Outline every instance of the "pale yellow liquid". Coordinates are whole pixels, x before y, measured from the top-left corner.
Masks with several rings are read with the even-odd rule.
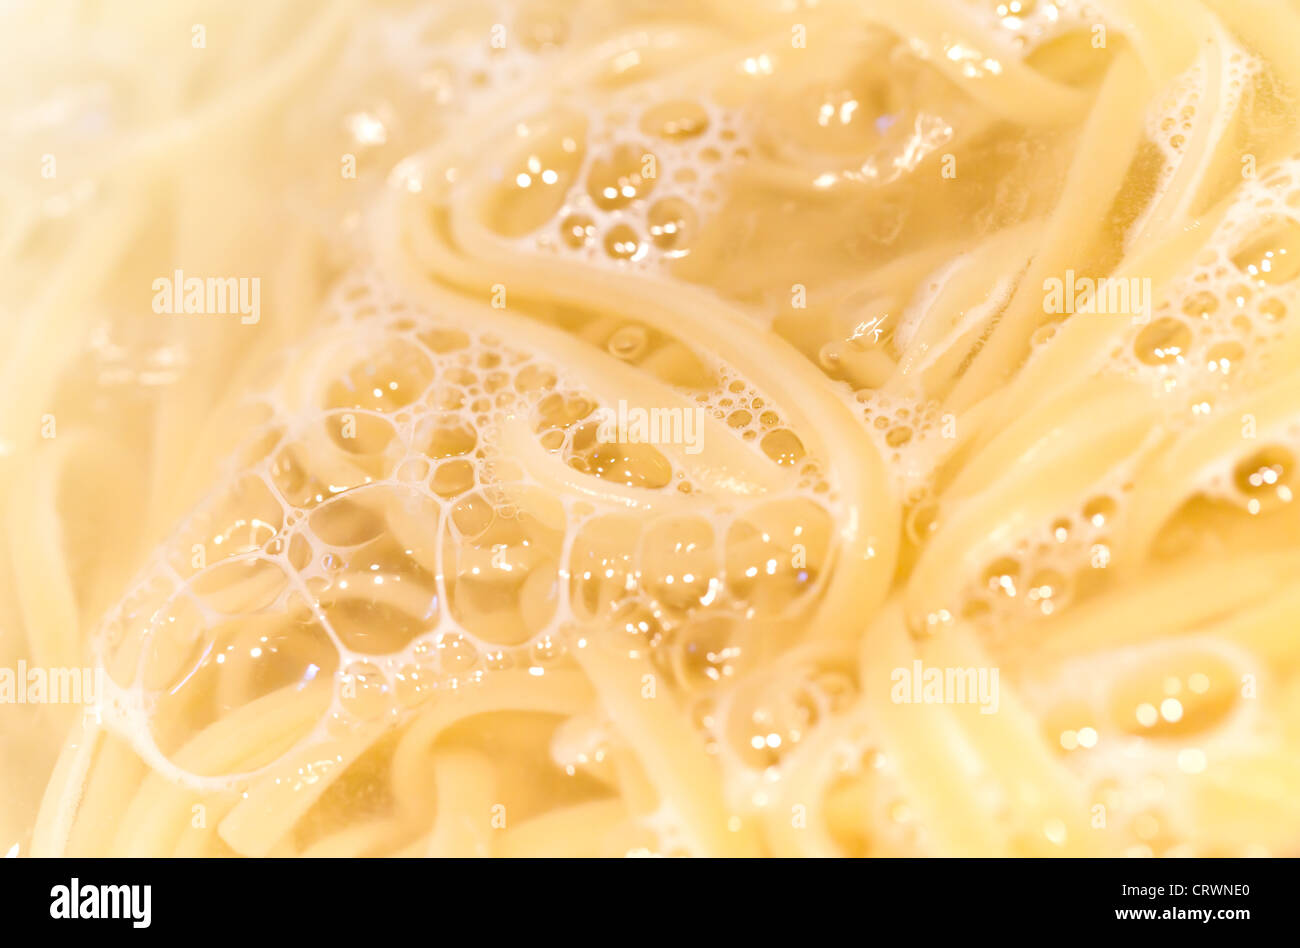
[[[0,589],[0,666],[102,668],[105,687],[90,705],[0,704],[0,848],[33,854],[338,855],[1291,855],[1300,843],[1295,452],[1300,449],[1300,170],[1295,155],[1300,14],[1273,2],[583,3],[514,1],[500,4],[265,4],[246,16],[216,4],[138,3],[100,14],[74,5],[12,16],[59,52],[0,103],[17,144],[4,163],[3,584]],[[158,313],[156,279],[186,276],[260,280],[260,312]],[[1104,276],[1150,303],[1095,313],[1081,297],[1051,304],[1050,284]],[[901,693],[919,668],[996,677],[988,693]],[[676,420],[675,432],[611,437],[619,413]]]

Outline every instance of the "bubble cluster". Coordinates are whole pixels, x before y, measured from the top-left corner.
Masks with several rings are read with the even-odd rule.
[[[957,433],[955,416],[944,414],[938,401],[922,401],[910,396],[894,395],[878,389],[862,389],[854,395],[866,431],[889,466],[900,495],[916,504],[931,491],[935,470],[956,444]]]
[[[260,422],[231,463],[222,485],[181,525],[106,621],[96,646],[114,684],[107,710],[111,722],[180,780],[222,776],[190,773],[169,757],[222,716],[288,687],[310,695],[314,713],[295,736],[307,744],[381,720],[401,721],[405,712],[442,691],[472,687],[501,668],[545,669],[563,661],[579,629],[614,629],[595,646],[651,655],[672,686],[692,695],[732,680],[762,650],[763,628],[777,629],[813,600],[832,548],[829,487],[776,406],[724,366],[716,390],[699,396],[700,408],[774,465],[799,472],[788,494],[763,498],[708,501],[658,445],[605,443],[596,436],[602,405],[563,369],[505,344],[491,333],[467,330],[414,309],[376,277],[363,271],[344,281],[334,295],[335,322],[295,354],[283,384],[258,399]],[[665,490],[694,499],[681,513],[642,514],[543,487],[524,459],[500,447],[502,427],[522,423],[545,455],[581,474],[651,491]],[[612,336],[609,349],[631,354],[646,343],[631,324]]]
[[[978,19],[992,29],[1007,37],[1018,52],[1024,55],[1072,31],[1103,21],[1098,11],[1084,0],[965,0],[966,5]]]
[[[985,564],[972,579],[962,597],[959,612],[962,618],[976,622],[985,635],[1005,648],[1032,647],[1032,643],[1010,640],[1009,630],[1020,629],[1027,620],[1044,619],[1061,613],[1079,596],[1102,582],[1112,559],[1114,538],[1122,526],[1132,488],[1123,469],[1112,472],[1107,481],[1097,485],[1072,509],[1064,509]]]
[[[559,254],[601,267],[629,267],[646,272],[688,255],[709,212],[720,200],[723,174],[730,164],[746,159],[748,134],[744,118],[701,95],[666,94],[654,99],[642,91],[604,112],[590,111],[558,123],[523,156],[520,170],[508,176],[506,202],[520,202],[530,189],[549,188],[552,192],[545,205],[511,233],[521,248]]]
[[[1215,99],[1209,134],[1217,140],[1231,122],[1240,103],[1263,72],[1263,62],[1234,44],[1228,44],[1223,65],[1216,64],[1219,87],[1212,90],[1207,87],[1210,71],[1206,64],[1198,61],[1180,75],[1148,109],[1145,122],[1147,137],[1158,149],[1163,161],[1156,182],[1156,195],[1164,194],[1181,165],[1191,139],[1196,133],[1196,124],[1206,98],[1213,95]]]
[[[1161,422],[1169,431],[1188,432],[1220,415],[1229,398],[1266,367],[1269,351],[1281,338],[1299,269],[1291,261],[1300,258],[1300,165],[1290,159],[1256,180],[1244,182],[1225,218],[1190,267],[1157,292],[1149,320],[1129,326],[1104,371],[1146,380],[1162,410]],[[1113,552],[1112,543],[1131,505],[1131,472],[1123,467],[1113,470],[1074,510],[1065,510],[1016,540],[972,578],[958,611],[988,631],[1014,628],[1026,618],[1052,616],[1082,591],[1101,583]],[[1292,420],[1242,438],[1240,449],[1220,457],[1196,476],[1193,488],[1201,497],[1224,501],[1257,515],[1290,504],[1297,488],[1295,459],[1300,452],[1300,422]]]
[[[1249,653],[1225,642],[1195,637],[1130,646],[1117,651],[1069,658],[1051,679],[1027,680],[1025,698],[1042,710],[1039,719],[1044,739],[1079,776],[1088,793],[1090,806],[1104,808],[1107,827],[1116,828],[1127,843],[1129,855],[1191,855],[1185,843],[1197,822],[1192,788],[1172,775],[1196,776],[1204,771],[1207,761],[1228,754],[1244,744],[1267,739],[1267,725],[1256,702],[1242,698],[1241,679],[1254,662]]]
[[[1225,217],[1191,266],[1157,291],[1149,321],[1133,326],[1113,354],[1112,369],[1150,381],[1155,392],[1169,397],[1171,423],[1181,423],[1180,417],[1211,415],[1222,394],[1239,383],[1243,373],[1257,372],[1265,364],[1270,348],[1282,337],[1293,298],[1293,285],[1300,268],[1300,166],[1294,158],[1279,164],[1257,179],[1244,181]]]

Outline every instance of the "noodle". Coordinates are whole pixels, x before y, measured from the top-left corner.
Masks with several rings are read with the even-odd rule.
[[[239,13],[211,0],[136,3],[111,11],[72,1],[6,8],[1,111],[13,149],[0,162],[0,277],[8,292],[0,431],[0,624],[0,672],[30,667],[53,693],[80,667],[97,676],[94,695],[51,695],[49,713],[0,706],[1,845],[35,856],[1248,855],[1300,853],[1300,648],[1295,645],[1300,423],[1299,11],[1262,0],[972,0],[660,3],[547,0],[459,3],[271,0]]]

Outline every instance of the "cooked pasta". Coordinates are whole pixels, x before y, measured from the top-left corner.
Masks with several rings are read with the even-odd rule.
[[[505,0],[493,3],[146,0],[112,5],[46,0],[3,13],[0,284],[6,286],[0,439],[2,665],[94,672],[93,696],[5,699],[0,844],[23,856],[1250,855],[1300,852],[1300,558],[1296,471],[1300,442],[1300,64],[1300,9],[1279,0]]]

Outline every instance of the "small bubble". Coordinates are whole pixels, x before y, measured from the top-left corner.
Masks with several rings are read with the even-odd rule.
[[[1219,302],[1217,295],[1208,291],[1198,291],[1183,301],[1182,310],[1185,315],[1202,318],[1207,318],[1217,310]]]
[[[1014,558],[1004,557],[993,562],[986,570],[984,576],[984,585],[990,592],[1011,597],[1017,596],[1017,585],[1020,575],[1020,564]]]
[[[650,209],[647,216],[647,223],[651,240],[657,248],[664,251],[681,252],[687,240],[694,222],[694,212],[688,203],[680,198],[667,198],[655,203]]]
[[[1083,511],[1085,519],[1097,527],[1101,527],[1112,521],[1117,510],[1117,504],[1111,497],[1102,495],[1089,501],[1085,506]]]
[[[1270,298],[1262,301],[1259,305],[1259,310],[1267,322],[1274,323],[1282,321],[1287,316],[1287,309],[1286,304],[1279,299],[1275,298]]]
[[[1251,512],[1261,511],[1264,504],[1288,503],[1292,498],[1292,491],[1288,482],[1295,468],[1295,458],[1286,448],[1279,446],[1268,446],[1254,453],[1236,465],[1233,474],[1234,485],[1251,504]]]
[[[645,248],[636,232],[629,224],[617,224],[607,232],[604,239],[604,247],[609,256],[618,260],[635,260],[644,255]]]
[[[795,434],[788,429],[778,429],[767,433],[759,444],[768,457],[780,465],[789,466],[795,465],[804,457],[805,451],[803,444]]]
[[[621,327],[613,333],[607,343],[607,350],[616,357],[624,361],[634,362],[644,356],[649,346],[649,335],[645,327],[634,325]]]
[[[587,187],[588,193],[599,208],[607,211],[625,208],[640,198],[644,198],[654,189],[655,179],[650,172],[654,165],[654,156],[642,148],[622,143],[607,157],[595,159],[588,176]]]
[[[661,103],[648,109],[643,113],[640,123],[641,130],[646,134],[674,141],[679,141],[698,136],[708,129],[709,123],[708,113],[700,103],[687,100],[678,100]]]
[[[1138,359],[1145,364],[1154,366],[1178,364],[1183,361],[1193,337],[1190,329],[1181,320],[1165,317],[1154,321],[1143,329],[1136,339],[1134,349]]]
[[[588,245],[594,237],[595,231],[595,224],[591,217],[581,214],[572,214],[565,217],[560,224],[560,229],[563,240],[570,248],[579,249]]]
[[[1255,231],[1256,236],[1232,257],[1232,263],[1241,273],[1261,286],[1271,285],[1275,286],[1290,282],[1300,273],[1300,223],[1288,217],[1278,217],[1268,216]]]

